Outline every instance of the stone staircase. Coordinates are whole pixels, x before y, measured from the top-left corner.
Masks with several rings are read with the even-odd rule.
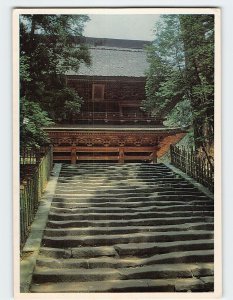
[[[36,293],[97,292],[202,292],[213,291],[214,287],[214,244],[213,240],[214,236],[214,205],[213,201],[184,179],[162,164],[110,164],[84,163],[77,165],[63,165],[59,177],[55,195],[51,207],[39,254],[34,271],[30,291]]]

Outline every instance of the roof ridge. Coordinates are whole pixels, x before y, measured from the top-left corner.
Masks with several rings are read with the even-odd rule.
[[[96,46],[93,46],[89,47],[89,49],[100,50],[113,50],[118,51],[133,52],[145,52],[145,50],[143,49],[138,49],[126,48],[110,47],[97,46],[95,47]]]

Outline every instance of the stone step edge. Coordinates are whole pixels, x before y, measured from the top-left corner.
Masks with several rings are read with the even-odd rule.
[[[176,246],[183,245],[213,245],[214,248],[214,239],[204,240],[179,241],[171,242],[159,242],[161,243],[156,242],[136,243],[120,244],[116,244],[112,246],[98,246],[94,247],[90,246],[83,247],[63,248],[41,247],[39,255],[46,256],[58,259],[61,258],[72,258],[74,253],[78,253],[80,255],[87,253],[91,250],[92,255],[96,255],[97,252],[97,256],[117,256],[118,252],[121,256],[121,252],[128,251],[132,251],[136,250],[137,251],[148,250],[156,248],[158,249],[163,248]],[[194,251],[191,248],[190,251]]]
[[[121,281],[115,280],[102,281],[101,283],[98,281],[87,282],[77,285],[77,282],[66,282],[39,284],[41,285],[32,284],[31,289],[31,293],[52,293],[55,291],[58,293],[62,293],[103,292],[150,292],[172,292],[170,293],[179,292],[187,292],[191,291],[200,292],[209,292],[213,290],[214,277],[205,277],[205,280],[209,279],[210,284],[204,282],[202,276],[198,279],[194,278],[190,278],[164,279],[159,279],[155,280],[151,279],[143,280],[138,279],[136,280],[127,280]]]

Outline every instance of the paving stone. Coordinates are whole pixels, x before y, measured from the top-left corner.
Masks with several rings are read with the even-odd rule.
[[[177,281],[175,284],[175,291],[178,292],[203,292],[205,291],[205,287],[204,283],[200,280],[195,278],[190,278],[192,279],[184,279],[181,281]]]
[[[205,286],[205,290],[208,291],[213,291],[214,289],[214,276],[212,275],[213,276],[200,277],[199,279],[203,282]]]

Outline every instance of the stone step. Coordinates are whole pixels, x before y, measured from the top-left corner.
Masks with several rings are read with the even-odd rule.
[[[118,257],[118,253],[117,252],[113,246],[101,246],[99,247],[83,247],[64,249],[46,247],[42,247],[40,248],[39,257],[56,258],[56,259],[63,258],[67,259],[68,258],[92,258],[104,256],[104,257],[111,256],[109,257],[114,257],[114,256]]]
[[[166,176],[174,175],[180,178],[180,175],[176,173],[169,169],[152,169],[148,168],[140,169],[117,169],[119,168],[111,169],[100,169],[94,168],[96,169],[79,169],[75,170],[75,169],[71,170],[67,170],[61,169],[60,174],[66,176],[75,175],[79,176],[81,175],[85,176],[88,175],[93,176],[97,175],[106,176],[110,175],[123,176],[121,177],[128,176],[144,176],[148,174],[149,175],[155,176],[159,175]]]
[[[139,201],[135,202],[131,201],[123,202],[122,201],[116,202],[111,202],[111,205],[110,202],[110,198],[108,202],[95,203],[97,202],[71,202],[70,200],[64,201],[59,201],[57,202],[55,198],[51,205],[51,207],[56,208],[68,208],[73,209],[84,208],[88,208],[93,209],[102,207],[107,207],[111,206],[112,208],[116,207],[117,208],[128,208],[145,207],[145,208],[149,206],[154,205],[159,208],[174,206],[179,207],[184,207],[188,206],[193,207],[213,207],[214,209],[214,204],[209,201],[195,201],[191,200],[189,201],[185,200],[181,201],[155,201],[157,200],[151,201]]]
[[[162,194],[169,195],[182,195],[187,194],[198,195],[202,195],[202,193],[201,193],[195,189],[191,188],[182,188],[184,189],[176,188],[172,189],[170,188],[166,188],[142,187],[131,186],[125,187],[126,188],[122,187],[116,188],[118,187],[105,186],[101,185],[97,187],[93,185],[92,187],[83,187],[79,188],[78,186],[74,188],[71,187],[67,188],[58,186],[56,190],[56,194],[64,194],[62,193],[69,194],[67,193],[74,194],[93,193],[93,192],[98,195],[98,194],[107,193],[108,195],[117,194],[121,194],[125,195],[133,193],[133,194],[138,193],[140,194],[143,193],[143,195],[148,195],[152,193],[158,193],[158,195],[164,195]],[[98,191],[95,190],[98,188]]]
[[[88,175],[90,174],[82,175],[84,174],[76,175],[67,175],[61,174],[61,176],[58,181],[58,183],[63,182],[73,182],[71,181],[81,182],[81,181],[85,184],[89,182],[106,183],[116,183],[118,180],[118,184],[121,183],[126,183],[126,180],[130,182],[144,182],[159,183],[157,182],[165,183],[169,183],[169,182],[173,183],[177,182],[178,183],[180,182],[184,184],[187,183],[184,179],[181,179],[173,175],[164,175],[162,176],[158,174],[157,176],[148,174],[143,176],[123,175],[118,174],[118,175],[114,174],[110,175],[111,174],[104,175],[98,174],[100,175],[96,174]]]
[[[47,227],[50,228],[55,228],[78,227],[84,227],[88,226],[92,227],[97,226],[111,227],[126,226],[154,226],[155,224],[159,226],[166,225],[170,225],[190,223],[201,222],[213,223],[213,217],[208,217],[204,216],[200,217],[195,217],[191,216],[193,217],[189,217],[175,218],[177,217],[169,218],[153,218],[141,219],[119,220],[90,220],[74,221],[70,220],[62,221],[56,221],[48,220]]]
[[[175,190],[160,188],[162,189],[150,188],[143,188],[129,187],[125,189],[121,188],[115,188],[110,186],[106,187],[104,187],[100,186],[99,188],[94,186],[91,188],[86,188],[64,189],[58,187],[56,190],[56,194],[65,195],[70,195],[68,194],[75,195],[80,195],[93,193],[96,195],[104,196],[108,195],[108,196],[116,194],[119,196],[125,196],[129,195],[136,196],[137,194],[146,196],[151,194],[162,195],[197,195],[202,196],[203,194],[195,189],[173,189]],[[95,189],[98,188],[98,190]]]
[[[179,252],[173,252],[161,254],[156,254],[145,258],[129,257],[123,258],[107,256],[90,258],[82,258],[78,257],[80,251],[76,251],[76,249],[72,249],[72,258],[51,259],[53,258],[43,257],[39,256],[37,260],[37,266],[52,269],[98,269],[109,268],[114,269],[131,268],[137,268],[145,266],[154,266],[154,270],[158,270],[159,266],[166,264],[173,264],[171,265],[190,263],[196,263],[197,260],[201,264],[205,263],[212,268],[214,257],[213,250],[198,250]],[[213,275],[213,270],[212,273],[193,273],[193,276],[199,277],[200,276],[208,276]]]
[[[201,264],[197,266],[194,264],[162,264],[160,265],[155,265],[145,266],[133,268],[123,268],[119,269],[111,268],[104,268],[92,269],[78,268],[74,269],[60,268],[49,269],[45,267],[36,267],[34,271],[33,278],[34,283],[54,282],[61,281],[65,282],[74,281],[82,282],[89,281],[117,280],[123,280],[142,279],[140,278],[148,279],[155,278],[153,279],[174,278],[192,278],[197,273],[199,277],[204,276],[213,276],[213,264]]]
[[[78,282],[92,281],[113,280],[120,280],[120,275],[117,269],[104,268],[103,267],[101,271],[98,269],[86,269],[82,268],[74,269],[64,269],[66,268],[58,269],[44,268],[36,266],[34,270],[33,277],[33,281],[34,283],[57,282],[75,281]]]
[[[151,202],[158,201],[170,201],[168,202],[175,201],[208,201],[213,204],[213,200],[205,196],[193,195],[182,195],[158,196],[152,194],[143,196],[142,195],[138,196],[138,194],[131,194],[133,195],[128,194],[127,196],[119,195],[110,196],[109,194],[101,195],[97,195],[93,194],[82,194],[78,195],[64,194],[56,194],[53,201],[60,202],[76,201],[78,202],[89,201],[97,203],[102,203],[108,201],[109,203],[127,201],[125,202],[130,202],[153,201]]]
[[[100,188],[107,189],[111,188],[117,190],[130,190],[134,188],[137,189],[144,190],[149,189],[149,190],[153,189],[154,190],[163,191],[167,189],[170,190],[174,190],[172,189],[179,191],[181,190],[194,191],[200,192],[196,187],[189,185],[184,184],[180,185],[176,183],[160,184],[156,184],[158,183],[147,181],[149,182],[143,181],[140,182],[136,180],[132,181],[123,182],[116,180],[117,181],[106,182],[104,179],[103,181],[97,182],[93,182],[91,186],[90,187],[90,182],[84,182],[79,181],[75,182],[58,183],[57,185],[57,189],[61,189],[65,188],[69,190],[85,189],[95,189],[96,187]]]
[[[152,205],[137,207],[136,208],[130,207],[129,208],[123,207],[111,207],[110,205],[107,207],[90,206],[87,208],[81,208],[83,207],[75,208],[60,208],[52,206],[50,210],[50,212],[57,213],[55,214],[64,213],[69,213],[67,214],[75,213],[73,214],[80,213],[88,213],[88,214],[93,212],[104,213],[113,213],[118,212],[122,213],[145,212],[166,212],[183,211],[181,212],[190,211],[213,211],[215,206],[211,205],[205,205],[204,207],[201,205],[180,205],[160,206]]]
[[[122,172],[128,172],[126,173],[132,172],[136,173],[137,172],[155,172],[153,173],[160,172],[168,172],[173,173],[173,171],[167,167],[163,166],[157,167],[144,166],[140,166],[138,167],[133,165],[131,166],[124,166],[116,165],[111,167],[107,166],[104,169],[103,166],[96,166],[95,168],[86,166],[85,168],[85,166],[73,168],[66,168],[62,167],[61,171],[64,172],[88,172],[93,173],[94,171],[102,173],[106,172],[110,173],[111,172],[117,172],[115,171]]]
[[[96,227],[98,226],[91,227],[79,228],[67,227],[64,232],[64,228],[58,229],[48,228],[44,230],[44,235],[53,237],[60,236],[60,237],[69,235],[70,236],[79,236],[88,235],[117,234],[137,233],[144,232],[172,232],[195,230],[214,230],[214,223],[195,223],[193,224],[172,225],[164,226],[135,226],[113,227]]]
[[[78,172],[83,173],[87,172],[92,173],[96,172],[101,173],[109,173],[116,172],[123,173],[127,173],[127,174],[131,172],[135,173],[140,172],[138,173],[151,172],[157,173],[155,172],[161,172],[165,173],[167,172],[172,173],[174,172],[170,169],[165,167],[160,166],[162,167],[153,168],[140,166],[141,167],[129,166],[122,167],[119,165],[115,165],[117,166],[102,168],[103,167],[90,168],[86,167],[74,168],[70,169],[62,167],[61,171],[64,172],[69,172],[73,173]]]
[[[159,242],[153,243],[148,242],[144,243],[138,243],[118,244],[114,245],[114,248],[117,252],[120,257],[129,256],[143,257],[158,254],[167,254],[173,252],[177,252],[190,251],[190,255],[195,250],[214,250],[214,244],[212,239],[204,240],[193,240],[168,242],[164,242],[160,243]]]
[[[62,166],[62,170],[82,170],[90,169],[92,170],[93,168],[102,170],[105,169],[110,170],[114,169],[123,170],[137,170],[152,169],[156,170],[160,169],[169,170],[171,171],[169,167],[168,167],[162,163],[153,164],[143,163],[129,163],[119,164],[103,163],[105,164],[88,162],[89,163],[80,163],[77,165],[71,165],[63,164]]]
[[[167,166],[162,163],[153,164],[143,163],[131,163],[117,164],[119,163],[112,164],[108,163],[102,164],[100,163],[92,164],[92,162],[87,162],[89,163],[80,163],[77,165],[67,165],[63,164],[62,167],[63,170],[77,170],[75,169],[81,170],[85,170],[90,169],[90,170],[94,169],[107,170],[116,170],[114,169],[123,170],[138,170],[151,169],[158,170],[162,169],[171,171],[171,169]]]
[[[125,176],[130,176],[135,177],[139,176],[140,177],[148,175],[148,177],[153,176],[163,176],[161,177],[168,176],[176,176],[176,174],[171,171],[167,170],[152,170],[148,169],[143,171],[141,170],[119,170],[115,169],[117,170],[108,170],[107,172],[102,170],[74,170],[70,171],[66,170],[61,170],[61,176],[85,176],[94,176],[99,175],[108,177],[106,176],[108,175],[113,176],[115,175],[119,177],[120,176],[124,177]]]
[[[176,178],[153,178],[149,176],[147,178],[147,176],[144,178],[125,177],[130,181],[128,182],[135,181],[136,178],[138,181],[139,182],[153,182],[157,184],[175,183],[179,184],[179,183],[183,184],[187,183],[184,179]],[[106,177],[102,178],[99,176],[93,177],[93,178],[88,176],[88,182],[92,183],[105,181],[112,182],[116,182],[116,180],[120,181],[124,182],[126,180],[120,176]],[[73,183],[71,182],[77,183],[81,183],[82,179],[86,179],[81,177],[84,177],[80,175],[80,178],[76,178],[76,179],[73,177],[69,178],[65,177],[59,177],[58,182],[59,183],[63,182],[64,183]]]
[[[165,279],[151,279],[122,280],[123,281],[115,280],[109,280],[98,282],[100,281],[79,282],[78,285],[76,281],[66,282],[51,283],[37,284],[32,284],[31,289],[32,294],[33,293],[85,293],[89,292],[93,293],[102,292],[115,293],[138,292],[136,293],[145,292],[188,292],[206,292],[213,291],[213,277],[200,277],[200,279],[194,278],[187,278]]]
[[[156,232],[152,233],[146,232],[140,233],[124,234],[100,235],[76,236],[72,236],[53,237],[44,235],[42,242],[43,247],[44,246],[61,248],[66,247],[91,246],[108,246],[121,243],[132,243],[155,242],[169,242],[187,240],[213,239],[213,231],[197,230],[188,231],[170,232]]]
[[[74,175],[81,176],[81,175],[86,176],[88,175],[93,176],[100,175],[101,177],[110,175],[111,176],[115,176],[113,175],[125,177],[126,176],[139,177],[148,175],[157,176],[171,176],[171,175],[175,176],[179,175],[172,171],[168,169],[169,170],[159,169],[161,170],[143,169],[123,169],[110,169],[112,170],[107,169],[103,170],[98,169],[86,170],[82,169],[74,170],[63,170],[62,168],[61,172],[60,172],[62,176],[70,176]]]
[[[186,252],[190,251],[190,255],[193,250],[211,250],[214,248],[213,239],[207,240],[181,241],[156,243],[154,242],[119,244],[111,246],[87,247],[70,248],[68,249],[57,248],[43,247],[40,250],[40,257],[45,258],[53,258],[57,259],[62,258],[68,259],[69,258],[94,258],[103,256],[106,257],[132,257],[132,255],[136,256],[137,258],[142,257],[148,257],[152,256],[156,254],[167,254],[173,252]],[[174,258],[174,253],[172,257],[171,255],[167,258]]]
[[[78,165],[64,165],[63,163],[62,170],[74,170],[72,171],[81,170],[101,170],[101,171],[105,170],[109,171],[114,170],[161,170],[167,170],[171,171],[172,170],[163,164],[153,164],[155,165],[145,164],[141,163],[141,164],[134,163],[114,164],[91,164],[93,163],[83,164],[82,163]]]
[[[149,187],[150,188],[163,188],[168,189],[166,188],[175,189],[186,189],[193,188],[195,187],[191,184],[185,183],[181,183],[179,184],[175,182],[176,183],[160,183],[152,182],[154,181],[148,179],[148,181],[140,181],[136,179],[134,180],[129,180],[125,179],[127,180],[121,180],[120,183],[121,188],[125,185],[127,189],[128,184],[130,187],[135,186],[145,188]],[[57,187],[64,188],[68,188],[79,187],[81,183],[81,187],[90,187],[90,183],[88,181],[87,183],[83,182],[78,182],[70,181],[72,182],[66,181],[68,182],[58,182]],[[104,186],[105,180],[99,180],[94,183],[98,186]],[[119,180],[116,180],[108,182],[109,185],[119,185]]]
[[[205,286],[205,290],[208,291],[214,291],[214,276],[202,276],[198,278],[203,282]],[[183,286],[178,286],[176,290],[177,292],[181,292],[185,291],[185,287]]]
[[[48,217],[50,221],[51,220],[59,221],[66,220],[102,220],[117,220],[134,219],[138,219],[145,218],[143,219],[152,218],[164,218],[168,217],[169,218],[174,217],[205,216],[214,216],[214,212],[212,211],[191,211],[193,210],[187,211],[174,211],[176,210],[169,212],[134,212],[130,213],[130,212],[115,213],[103,212],[105,213],[95,212],[91,212],[87,214],[77,213],[56,213],[50,212]]]

